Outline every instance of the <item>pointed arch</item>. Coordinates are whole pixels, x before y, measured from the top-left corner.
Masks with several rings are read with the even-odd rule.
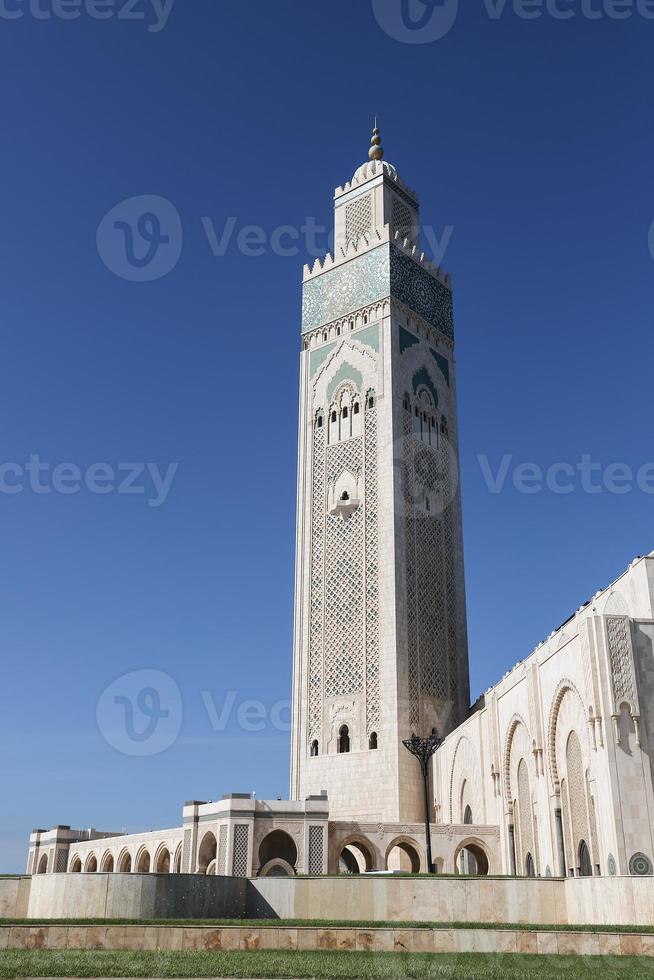
[[[548,765],[552,789],[556,795],[560,796],[560,779],[557,758],[557,733],[559,729],[559,717],[566,694],[570,692],[571,698],[564,707],[563,718],[576,721],[576,725],[571,723],[569,728],[576,727],[579,733],[586,733],[587,720],[583,700],[575,684],[569,678],[563,678],[558,684],[552,700],[548,724]]]
[[[526,754],[526,758],[529,758],[530,748],[532,741],[527,724],[523,716],[516,712],[512,717],[508,727],[505,741],[504,758],[504,780],[506,800],[510,803],[515,797],[515,788],[512,788],[511,769],[511,755],[514,741],[520,725],[522,729],[518,734],[524,744],[521,746]]]
[[[452,759],[450,771],[449,804],[449,824],[460,824],[464,822],[464,814],[466,805],[470,806],[475,819],[482,824],[484,811],[481,775],[478,758],[467,736],[462,735],[457,742]]]
[[[155,852],[154,863],[154,868],[155,872],[160,874],[165,873],[169,873],[171,869],[171,856],[170,851],[166,843],[161,843]]]
[[[114,858],[113,854],[111,850],[107,850],[102,857],[101,862],[100,868],[103,873],[110,873],[114,871]]]
[[[122,873],[131,873],[132,869],[132,855],[128,848],[124,848],[119,855],[118,864],[118,871]]]

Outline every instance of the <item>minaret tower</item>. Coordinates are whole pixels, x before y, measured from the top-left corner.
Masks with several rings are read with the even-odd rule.
[[[383,821],[420,821],[423,813],[419,768],[401,742],[413,732],[446,734],[467,715],[469,694],[458,454],[451,278],[420,252],[419,199],[384,158],[380,132],[375,123],[368,161],[358,168],[351,181],[335,191],[335,253],[304,269],[301,355],[291,797],[298,799],[327,790],[331,818]]]

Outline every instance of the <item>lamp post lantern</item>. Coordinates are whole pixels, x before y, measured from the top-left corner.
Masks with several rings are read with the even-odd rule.
[[[422,738],[413,733],[410,739],[403,740],[404,745],[419,761],[423,778],[424,794],[424,811],[427,861],[428,873],[433,873],[433,867],[431,841],[430,818],[428,762],[442,743],[435,730],[428,738]]]

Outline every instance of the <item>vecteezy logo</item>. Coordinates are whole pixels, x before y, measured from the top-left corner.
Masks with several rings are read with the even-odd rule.
[[[180,732],[183,715],[181,693],[175,681],[165,672],[154,670],[139,670],[121,676],[106,688],[98,701],[96,717],[99,730],[106,742],[121,753],[133,756],[149,756],[163,752],[173,744]]]
[[[127,199],[114,206],[104,217],[98,227],[96,239],[98,252],[104,264],[116,275],[126,280],[138,282],[152,281],[167,275],[176,265],[181,254],[183,239],[182,225],[179,213],[173,204],[165,198],[154,195],[144,195]]]
[[[382,29],[393,39],[407,44],[426,44],[434,42],[445,36],[454,26],[458,14],[459,0],[372,0],[373,11],[376,19]]]

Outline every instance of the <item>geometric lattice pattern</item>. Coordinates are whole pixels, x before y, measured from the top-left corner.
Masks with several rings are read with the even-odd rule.
[[[519,863],[518,874],[526,874],[527,855],[530,854],[535,862],[534,838],[528,772],[525,760],[521,758],[518,768],[517,776],[519,829],[519,839],[521,855],[521,859]]]
[[[324,831],[323,826],[310,826],[309,831],[309,851],[308,874],[322,874],[323,869]]]
[[[233,853],[233,875],[243,877],[247,876],[248,866],[249,826],[248,825],[238,824],[234,826]]]
[[[617,707],[624,700],[629,701],[633,707],[636,701],[627,620],[621,617],[610,617],[606,620],[609,643],[609,652],[615,702]]]
[[[568,739],[566,752],[567,774],[573,855],[573,866],[577,867],[580,842],[584,840],[588,847],[592,846],[592,839],[589,830],[585,788],[586,782],[583,769],[582,753],[579,739],[576,732],[572,731]]]
[[[573,873],[576,866],[576,860],[570,832],[571,828],[567,781],[562,778],[560,786],[562,809],[562,819],[564,835],[564,847],[566,859],[566,866],[568,873]]]
[[[325,675],[324,694],[329,698],[363,692],[364,662],[364,650],[363,646],[365,605],[364,582],[364,507],[359,507],[346,521],[338,515],[326,514],[325,553],[325,621],[324,654]],[[346,470],[356,476],[360,473],[362,465],[362,438],[358,437],[327,448],[327,485],[331,484]]]
[[[191,850],[192,836],[192,831],[188,829],[184,831],[183,855],[185,856],[184,861],[184,869],[186,873],[190,873],[194,870],[191,866],[192,858]]]
[[[405,238],[410,237],[412,228],[412,213],[408,206],[398,198],[394,196],[392,210],[392,225],[393,233],[399,232],[401,238]]]
[[[371,229],[372,223],[372,195],[368,194],[360,197],[346,207],[346,238],[348,243],[356,240]]]
[[[380,711],[379,660],[379,580],[378,525],[377,411],[375,407],[366,409],[365,420],[365,547],[366,564],[365,569],[366,591],[365,628],[366,644],[366,722],[368,735],[375,731],[379,736]]]
[[[63,850],[58,850],[56,858],[56,862],[55,873],[62,873],[66,871],[67,867],[67,853]]]
[[[379,638],[377,408],[362,398],[364,417],[363,434],[329,446],[325,442],[326,427],[313,426],[311,570],[309,657],[309,741],[320,740],[325,699],[365,693],[367,734],[379,731],[380,709],[379,678]],[[360,506],[347,518],[327,513],[327,494],[345,471],[357,478],[360,489]]]
[[[219,837],[217,857],[217,875],[226,875],[227,840],[227,824],[222,824],[219,829]]]
[[[410,725],[419,730],[427,722],[426,709],[430,707],[429,716],[440,715],[457,697],[458,657],[456,606],[456,580],[452,534],[452,509],[450,497],[449,450],[445,438],[438,448],[424,444],[413,435],[411,412],[404,411],[404,486],[407,610],[407,640]],[[422,505],[426,496],[438,501],[436,514],[423,511]]]
[[[325,470],[325,427],[313,426],[312,516],[310,612],[309,661],[309,739],[319,738],[321,733],[323,673],[324,559],[324,517],[326,509]]]

